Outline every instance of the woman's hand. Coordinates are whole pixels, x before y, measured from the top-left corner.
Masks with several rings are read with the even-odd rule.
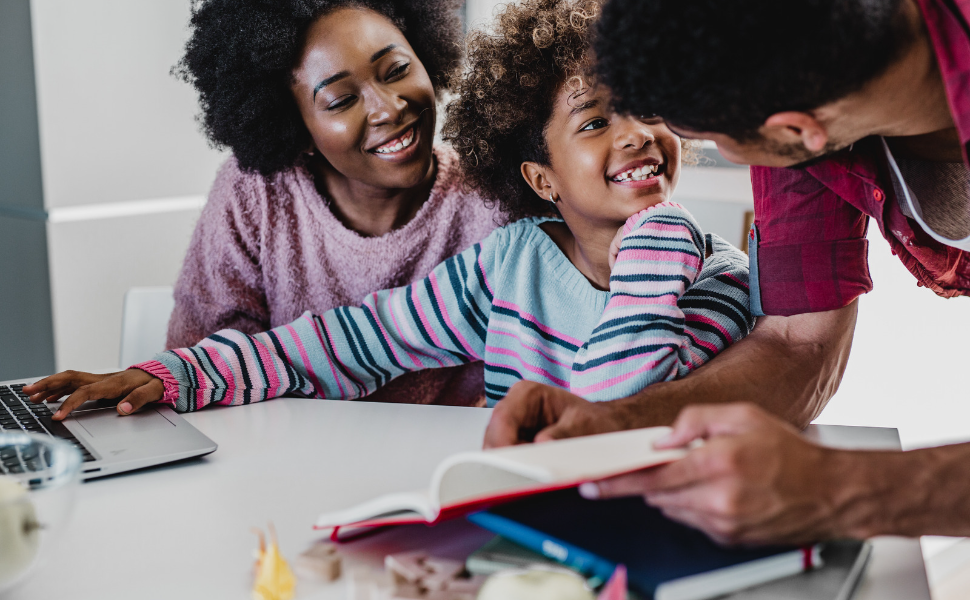
[[[72,371],[65,371],[48,377],[24,387],[23,392],[29,395],[31,402],[57,401],[65,395],[69,396],[53,416],[53,420],[62,420],[75,409],[85,402],[94,400],[122,398],[117,407],[117,412],[122,415],[128,415],[138,410],[146,404],[161,400],[164,393],[164,387],[161,380],[139,369],[130,369],[125,371],[109,374],[95,374]]]

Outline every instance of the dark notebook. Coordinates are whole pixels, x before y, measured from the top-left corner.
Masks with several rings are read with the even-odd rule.
[[[713,597],[795,574],[810,569],[818,563],[818,548],[769,547],[755,548],[727,548],[717,545],[701,532],[669,520],[638,498],[592,501],[583,499],[574,488],[530,497],[498,506],[469,516],[470,521],[525,547],[538,552],[586,575],[605,581],[619,563],[627,567],[630,589],[645,597],[666,600]]]

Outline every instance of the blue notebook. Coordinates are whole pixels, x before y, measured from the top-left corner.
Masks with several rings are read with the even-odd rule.
[[[585,575],[606,582],[618,564],[626,565],[631,590],[653,600],[695,600],[710,598],[798,573],[820,565],[818,548],[769,547],[757,548],[727,548],[717,545],[701,532],[669,520],[638,498],[593,501],[583,499],[574,488],[529,497],[469,515],[468,519],[473,523],[554,560]]]

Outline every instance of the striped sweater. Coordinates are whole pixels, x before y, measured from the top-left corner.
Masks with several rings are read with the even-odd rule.
[[[488,404],[493,407],[516,381],[525,379],[561,387],[594,401],[626,397],[653,383],[680,378],[750,332],[754,322],[748,307],[748,265],[746,255],[714,235],[704,236],[691,215],[678,204],[667,202],[638,213],[626,221],[621,248],[611,275],[609,292],[595,289],[539,226],[546,218],[525,219],[495,230],[488,238],[437,266],[427,278],[414,284],[369,294],[360,307],[340,307],[319,315],[306,313],[292,323],[253,336],[223,329],[190,348],[171,350],[135,367],[161,378],[165,388],[164,401],[180,411],[194,411],[209,404],[244,404],[286,395],[335,399],[360,399],[405,372],[484,361]]]

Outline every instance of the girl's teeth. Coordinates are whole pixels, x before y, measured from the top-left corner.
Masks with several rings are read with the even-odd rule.
[[[659,165],[643,165],[639,167],[629,170],[618,175],[615,180],[620,182],[629,181],[641,181],[648,178],[656,173],[659,169]]]

